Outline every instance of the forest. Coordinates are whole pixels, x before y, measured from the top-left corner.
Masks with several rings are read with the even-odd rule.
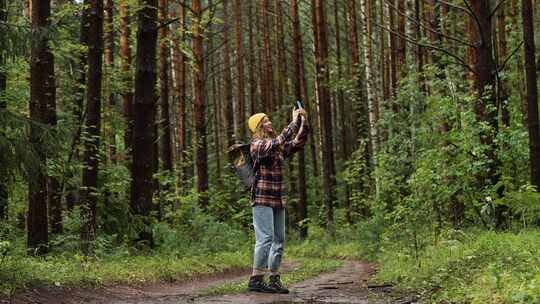
[[[535,43],[540,22],[540,1],[523,0],[0,0],[0,303],[61,303],[50,299],[51,292],[71,303],[99,303],[105,287],[116,286],[143,288],[166,282],[183,288],[185,281],[222,276],[227,283],[198,290],[199,303],[221,302],[208,296],[242,295],[251,269],[255,239],[249,191],[245,190],[234,170],[235,159],[229,147],[252,142],[248,119],[255,113],[266,113],[278,133],[289,124],[296,101],[303,101],[310,130],[305,146],[283,163],[287,237],[284,253],[284,282],[290,286],[327,275],[341,276],[346,269],[367,283],[348,288],[350,304],[361,298],[380,303],[540,303],[540,131],[538,103],[539,52]],[[127,303],[184,303],[181,297],[169,302],[141,302],[114,294]],[[297,294],[280,302],[304,303]],[[331,296],[313,293],[310,304]],[[243,281],[227,280],[232,272],[243,276]],[[248,303],[279,303],[275,300],[254,300]]]

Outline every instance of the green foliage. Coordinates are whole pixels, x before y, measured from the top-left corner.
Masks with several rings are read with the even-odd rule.
[[[154,233],[157,245],[160,251],[167,252],[176,252],[183,255],[188,255],[226,251],[232,251],[242,248],[246,248],[252,245],[246,235],[239,230],[228,224],[218,220],[214,217],[200,209],[198,205],[199,198],[196,192],[192,192],[188,196],[182,197],[180,207],[166,215],[166,223],[157,223],[154,227]]]
[[[537,303],[540,299],[540,271],[538,260],[540,245],[540,234],[536,231],[524,231],[518,234],[471,231],[465,233],[459,232],[446,236],[446,240],[435,246],[428,246],[418,260],[408,252],[394,246],[389,246],[384,252],[380,261],[381,267],[377,275],[377,280],[394,282],[405,288],[409,288],[421,294],[426,303]]]

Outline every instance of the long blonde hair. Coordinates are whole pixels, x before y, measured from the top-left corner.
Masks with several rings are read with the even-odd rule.
[[[275,137],[276,136],[275,132],[269,132],[265,130],[262,126],[260,123],[256,130],[254,134],[253,132],[252,139],[270,139]]]

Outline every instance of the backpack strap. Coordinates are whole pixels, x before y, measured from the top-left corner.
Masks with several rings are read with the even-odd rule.
[[[254,160],[253,173],[254,175],[253,184],[251,185],[250,194],[251,199],[253,199],[255,194],[255,188],[258,181],[259,175],[259,171],[262,160],[256,159]]]

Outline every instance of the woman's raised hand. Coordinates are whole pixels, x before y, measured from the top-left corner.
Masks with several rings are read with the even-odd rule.
[[[307,114],[305,110],[302,108],[298,109],[293,109],[292,117],[295,122],[298,118],[299,115],[302,119],[306,119],[307,118]]]

